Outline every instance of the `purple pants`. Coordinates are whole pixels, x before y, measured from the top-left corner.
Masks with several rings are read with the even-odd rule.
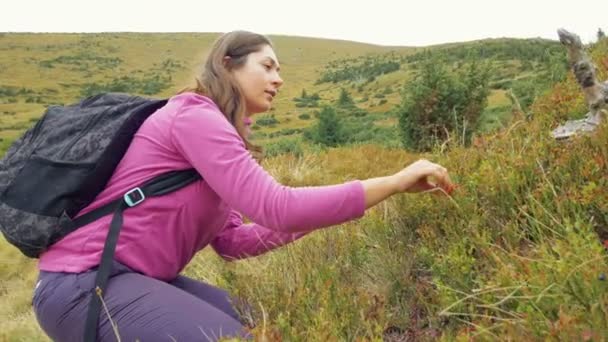
[[[114,262],[113,269],[104,299],[111,320],[117,325],[118,333],[122,341],[214,341],[220,338],[235,337],[248,338],[246,331],[231,303],[229,295],[223,290],[183,276],[179,276],[171,282],[165,282],[136,273],[124,265]],[[82,341],[84,334],[84,325],[96,274],[96,269],[77,274],[71,273],[40,272],[33,299],[33,308],[41,328],[54,341]],[[99,320],[97,337],[99,341],[118,341],[105,310],[102,306]]]

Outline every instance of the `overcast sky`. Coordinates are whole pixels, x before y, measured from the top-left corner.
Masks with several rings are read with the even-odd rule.
[[[276,34],[343,39],[383,45],[420,46],[485,38],[510,37],[524,38],[539,37],[558,40],[556,30],[561,27],[576,33],[586,42],[594,40],[599,27],[608,33],[608,0],[489,0],[483,1],[461,0],[375,0],[371,1],[345,0],[217,0],[213,1],[159,0],[79,0],[16,0],[3,5],[0,14],[0,32],[106,32],[110,31],[149,32],[224,32],[237,29],[244,29],[266,34]]]

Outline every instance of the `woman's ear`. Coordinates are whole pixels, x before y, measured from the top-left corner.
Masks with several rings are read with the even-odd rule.
[[[228,69],[229,64],[231,61],[231,57],[229,56],[224,56],[223,60],[222,61],[223,64],[226,69]]]

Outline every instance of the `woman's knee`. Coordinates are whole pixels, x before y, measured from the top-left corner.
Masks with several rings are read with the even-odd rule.
[[[169,283],[174,286],[175,286],[188,293],[212,305],[235,319],[240,320],[239,314],[235,309],[234,300],[227,291],[203,282],[184,276],[179,276]]]

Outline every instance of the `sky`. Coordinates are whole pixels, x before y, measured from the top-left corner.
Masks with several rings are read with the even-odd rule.
[[[17,0],[3,6],[0,16],[0,32],[224,32],[241,29],[269,35],[273,34],[339,39],[383,45],[420,46],[500,37],[558,39],[557,29],[564,28],[579,35],[584,43],[594,41],[599,28],[608,33],[608,0],[489,0],[483,1],[461,0],[349,0],[218,0],[212,1],[170,0],[96,0]]]

